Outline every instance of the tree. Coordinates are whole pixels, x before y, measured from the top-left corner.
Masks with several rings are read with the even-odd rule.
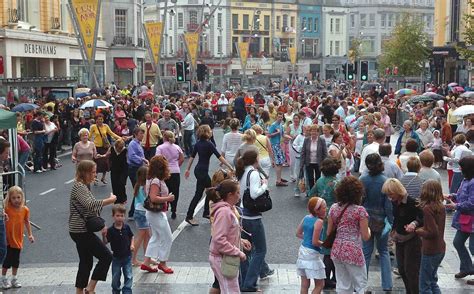
[[[422,22],[411,15],[407,14],[402,16],[402,21],[396,25],[392,32],[391,37],[383,44],[382,53],[379,57],[379,71],[383,72],[385,68],[391,68],[398,67],[399,74],[403,76],[417,76],[423,72],[425,63],[428,59],[431,53],[429,46],[429,36],[424,30],[425,26]]]
[[[465,46],[456,46],[456,49],[461,56],[469,61],[469,62],[474,63],[474,49],[473,51],[474,43],[474,13],[466,13],[463,18],[464,31],[463,29],[462,34]],[[474,2],[467,0],[467,4],[469,8],[468,11],[474,12]]]
[[[359,38],[353,38],[351,42],[350,47],[348,51],[348,56],[351,63],[355,63],[360,57],[361,53],[360,47],[362,42]]]

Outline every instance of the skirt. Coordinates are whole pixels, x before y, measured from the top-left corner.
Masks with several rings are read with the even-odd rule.
[[[281,148],[280,144],[272,144],[272,149],[274,157],[275,164],[277,165],[281,165],[286,162],[285,161],[286,159],[284,154]]]
[[[301,245],[299,249],[298,258],[296,263],[297,273],[298,275],[307,279],[316,279],[321,280],[326,278],[325,266],[321,254],[313,249],[307,248]]]
[[[96,170],[97,173],[101,173],[108,172],[110,169],[109,162],[109,158],[105,157],[103,158],[101,158],[95,159],[96,165],[97,165]],[[103,147],[97,147],[97,152],[98,154],[103,155],[107,153],[108,149]]]

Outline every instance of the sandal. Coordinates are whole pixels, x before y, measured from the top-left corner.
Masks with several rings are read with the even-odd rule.
[[[106,185],[108,184],[108,183],[104,177],[102,180],[101,178],[101,182]]]
[[[154,268],[144,264],[141,264],[141,265],[140,269],[144,271],[146,271],[150,273],[157,273],[158,271],[158,269],[156,268]]]
[[[93,291],[89,291],[89,290],[85,288],[84,291],[85,294],[94,294],[97,292]]]
[[[173,269],[170,268],[166,266],[166,267],[162,265],[158,265],[158,269],[162,271],[166,274],[172,274],[174,273]]]

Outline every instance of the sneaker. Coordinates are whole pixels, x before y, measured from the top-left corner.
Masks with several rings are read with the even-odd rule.
[[[270,276],[274,275],[275,271],[274,269],[269,269],[269,271],[267,273],[263,274],[260,275],[260,280],[268,279]]]
[[[301,196],[300,195],[300,193],[299,192],[295,192],[294,196],[297,197]]]
[[[398,270],[398,268],[394,268],[393,270],[393,274],[398,275],[396,276],[400,276],[400,274]]]
[[[10,282],[7,278],[3,278],[5,279],[2,279],[1,284],[1,288],[5,290],[10,289],[12,286]]]
[[[37,173],[42,173],[44,171],[40,170],[37,170],[33,172]]]
[[[11,282],[11,287],[14,288],[21,288],[22,286],[20,282],[15,278],[16,279],[12,279]]]

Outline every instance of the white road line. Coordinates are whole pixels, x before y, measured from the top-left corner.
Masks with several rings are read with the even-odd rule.
[[[66,183],[66,185],[71,183],[74,182],[75,179],[74,178],[68,181],[64,182],[65,185]]]
[[[52,188],[39,194],[40,195],[42,196],[55,190],[56,190],[56,188]]]
[[[184,229],[187,226],[191,226],[185,221],[183,221],[172,234],[172,239],[173,243],[174,241]],[[204,197],[198,204],[196,207],[193,217],[197,216],[196,215],[201,209],[204,205],[204,204],[206,197]]]
[[[72,154],[72,151],[67,151],[69,152],[62,153],[56,157],[61,158]]]

